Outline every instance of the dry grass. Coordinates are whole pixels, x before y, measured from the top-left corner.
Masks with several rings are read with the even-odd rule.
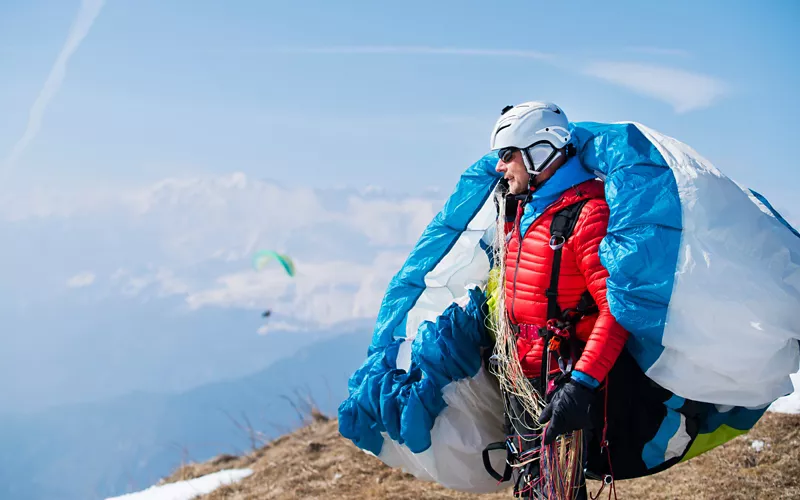
[[[310,425],[274,441],[250,455],[242,457],[220,456],[206,463],[184,466],[171,476],[168,481],[198,477],[218,470],[245,467],[253,468],[254,474],[237,484],[223,487],[201,498],[206,500],[321,499],[378,498],[385,499],[471,499],[486,500],[512,497],[509,491],[488,495],[472,495],[445,489],[437,485],[420,481],[407,474],[388,468],[375,458],[362,452],[338,434],[336,421],[327,421],[319,414]],[[736,439],[726,445],[655,476],[617,483],[618,498],[655,499],[800,499],[800,416],[768,413],[749,434]],[[750,445],[755,438],[765,442],[762,452],[756,452]]]
[[[687,498],[702,500],[720,499],[733,500],[756,499],[800,499],[800,415],[790,415],[767,413],[751,432],[735,439],[725,445],[652,477],[619,482],[619,491],[624,493],[623,498],[639,498],[657,500],[667,500]],[[762,451],[758,452],[750,445],[755,440],[760,440],[766,443]]]

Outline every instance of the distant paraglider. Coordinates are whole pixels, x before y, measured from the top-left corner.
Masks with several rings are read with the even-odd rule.
[[[270,262],[275,261],[281,265],[289,276],[294,277],[295,273],[295,267],[293,261],[289,256],[277,253],[277,252],[269,250],[262,250],[257,252],[256,252],[253,258],[253,266],[255,270],[260,270],[267,266]]]
[[[295,276],[295,264],[289,256],[270,250],[262,250],[255,253],[253,257],[253,268],[257,271],[262,270],[272,262],[277,262],[284,269],[288,276],[293,277]],[[261,316],[267,321],[272,315],[272,310],[268,309],[263,312]],[[265,324],[262,328],[263,329],[267,328]]]
[[[264,324],[256,331],[260,335],[266,335],[269,331],[269,326],[268,328],[269,321],[272,311],[268,309],[264,311],[261,315],[264,320]]]

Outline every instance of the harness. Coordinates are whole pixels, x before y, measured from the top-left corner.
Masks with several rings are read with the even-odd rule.
[[[551,354],[555,354],[558,365],[562,376],[568,377],[580,354],[575,336],[574,328],[583,317],[599,312],[597,306],[588,290],[583,292],[576,307],[571,309],[561,310],[558,305],[558,288],[563,246],[572,234],[580,214],[588,199],[579,202],[564,208],[555,214],[551,223],[549,246],[554,251],[549,288],[545,292],[548,301],[547,320],[545,327],[539,328],[538,335],[545,340],[539,391],[543,396],[549,393],[547,382],[550,366]]]
[[[558,383],[570,377],[572,369],[580,354],[574,328],[582,318],[598,311],[597,305],[588,290],[581,295],[578,305],[574,308],[563,310],[558,306],[558,289],[563,247],[572,234],[582,209],[589,200],[585,199],[562,209],[555,214],[551,223],[549,246],[554,251],[549,286],[545,292],[548,302],[547,321],[544,326],[511,323],[516,335],[537,335],[544,339],[544,350],[542,358],[542,369],[537,389],[545,397]],[[504,416],[506,441],[489,444],[482,452],[484,467],[491,476],[500,482],[509,481],[515,468],[519,471],[514,486],[514,496],[519,497],[534,497],[532,484],[539,476],[538,450],[540,446],[540,436],[525,436],[516,430],[513,421],[520,421],[533,425],[533,416],[526,413],[513,395],[503,394],[506,401]],[[502,475],[495,470],[490,461],[490,451],[506,450],[506,465]],[[550,361],[554,356],[560,372],[550,381]],[[520,245],[517,257],[517,269],[522,247],[520,234]],[[519,216],[523,210],[519,207],[516,225],[519,232]],[[516,292],[516,268],[513,283]],[[512,303],[511,319],[514,320]]]

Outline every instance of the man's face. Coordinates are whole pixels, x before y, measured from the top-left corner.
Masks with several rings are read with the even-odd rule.
[[[496,171],[503,174],[504,179],[508,181],[510,194],[518,195],[527,192],[530,176],[526,169],[522,158],[522,154],[520,150],[516,150],[510,155],[506,155],[507,162],[501,157],[496,167]]]

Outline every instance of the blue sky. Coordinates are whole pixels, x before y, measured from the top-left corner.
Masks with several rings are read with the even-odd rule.
[[[259,308],[275,306],[275,321],[287,331],[333,331],[343,319],[365,321],[374,315],[387,282],[464,168],[486,153],[491,128],[503,105],[534,99],[558,102],[573,121],[636,121],[688,143],[734,180],[759,190],[796,225],[800,219],[795,132],[800,82],[797,2],[774,1],[766,8],[755,2],[574,2],[558,6],[545,2],[321,2],[109,0],[13,0],[0,3],[0,240],[0,307],[15,323],[0,333],[0,380],[0,398],[28,406],[105,396],[132,390],[174,390],[263,368],[259,348],[279,352],[271,335],[256,337]],[[293,283],[275,274],[254,275],[247,259],[257,247],[291,252],[298,261],[298,276]],[[202,330],[204,352],[190,351],[192,334]],[[109,371],[109,360],[116,371],[111,386],[95,375]],[[224,346],[227,359],[248,362],[211,362]],[[86,389],[70,395],[68,386]],[[112,327],[125,317],[125,328]]]
[[[772,2],[768,9],[755,2],[575,2],[554,11],[546,2],[405,2],[391,5],[384,2],[146,1],[107,1],[68,64],[66,77],[44,112],[41,129],[13,167],[14,180],[52,178],[72,183],[91,178],[149,181],[177,173],[239,171],[289,184],[332,185],[385,185],[412,192],[425,185],[449,190],[459,170],[484,152],[492,123],[502,105],[529,99],[550,99],[562,105],[573,120],[637,120],[691,144],[732,178],[764,191],[786,208],[800,179],[791,150],[794,120],[800,110],[794,91],[799,85],[796,23],[800,9],[794,1]],[[77,1],[5,1],[0,8],[0,109],[0,157],[6,157],[23,134],[29,112],[67,36],[81,3]]]

